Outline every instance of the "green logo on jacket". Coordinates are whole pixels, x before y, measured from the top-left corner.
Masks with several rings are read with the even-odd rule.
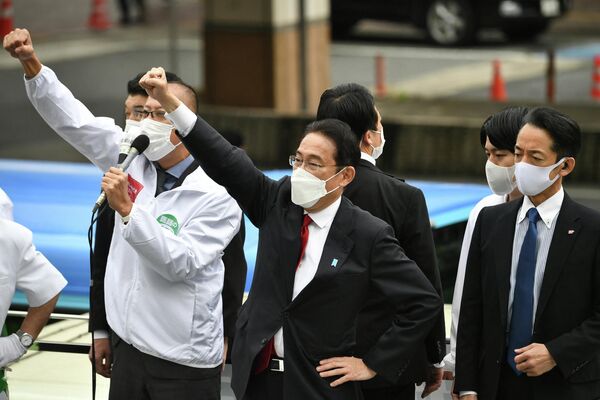
[[[176,235],[177,235],[180,229],[180,227],[176,217],[170,214],[161,214],[157,219],[158,222],[161,226],[170,230]]]

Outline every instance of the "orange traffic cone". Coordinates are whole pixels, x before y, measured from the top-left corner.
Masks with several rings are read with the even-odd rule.
[[[492,83],[490,89],[490,100],[498,102],[505,102],[508,98],[505,83],[502,77],[500,69],[500,60],[493,60],[493,74]]]
[[[93,0],[92,5],[92,12],[90,15],[88,22],[88,27],[94,30],[105,30],[110,28],[111,24],[107,16],[106,5],[105,0]]]
[[[600,55],[596,55],[594,58],[594,65],[593,69],[592,80],[591,97],[596,101],[600,101]]]
[[[13,30],[13,9],[11,0],[2,0],[0,7],[0,38],[2,38]]]

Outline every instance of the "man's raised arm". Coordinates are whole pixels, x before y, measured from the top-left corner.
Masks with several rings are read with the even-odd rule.
[[[275,200],[278,184],[264,175],[261,171],[257,169],[244,151],[232,145],[215,130],[202,119],[197,116],[169,91],[164,68],[153,68],[140,80],[140,84],[150,96],[160,102],[162,106],[167,112],[167,116],[174,124],[182,141],[194,158],[198,161],[205,172],[216,182],[226,188],[229,193],[237,202],[255,226],[260,227],[270,208]]]
[[[60,136],[104,172],[111,166],[116,164],[119,152],[118,148],[122,133],[122,129],[114,123],[113,118],[95,117],[84,104],[77,100],[70,90],[59,81],[55,73],[49,68],[43,65],[35,52],[30,34],[26,29],[16,29],[4,37],[3,46],[10,55],[20,61],[25,75],[25,85],[28,97],[35,109],[49,126]]]

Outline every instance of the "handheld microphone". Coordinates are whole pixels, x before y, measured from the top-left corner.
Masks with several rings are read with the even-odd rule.
[[[129,167],[132,162],[137,156],[145,151],[149,145],[149,138],[146,134],[142,134],[134,139],[128,152],[124,160],[115,167],[125,171]],[[99,209],[106,199],[106,194],[103,190],[102,192],[96,201],[92,212],[95,212]]]
[[[126,141],[122,141],[120,145],[119,155],[118,156],[117,165],[118,165],[122,164],[128,155],[131,148],[131,143],[127,143]]]
[[[119,155],[117,164],[122,164],[128,154],[130,148],[133,141],[141,132],[140,122],[138,121],[126,119],[126,123],[121,140],[119,148]]]

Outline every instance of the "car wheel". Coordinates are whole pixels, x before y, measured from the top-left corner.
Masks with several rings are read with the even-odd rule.
[[[530,40],[534,38],[542,33],[548,29],[549,23],[547,20],[540,20],[542,21],[537,21],[526,24],[514,24],[505,26],[501,29],[510,41],[523,41]]]
[[[441,45],[459,45],[466,44],[473,41],[475,37],[475,26],[474,13],[471,5],[465,0],[432,0],[426,12],[426,21],[425,21],[427,32],[431,40]]]

